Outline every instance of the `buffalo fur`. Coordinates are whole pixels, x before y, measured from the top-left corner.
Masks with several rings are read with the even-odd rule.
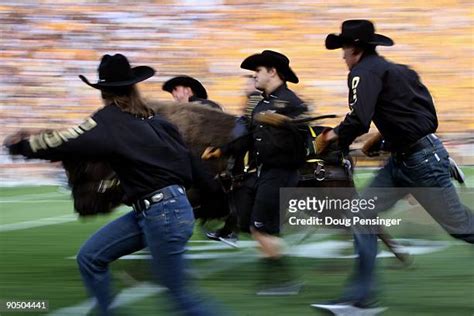
[[[71,193],[73,198],[75,211],[81,216],[86,216],[95,215],[101,213],[109,213],[123,202],[124,193],[119,183],[115,173],[107,162],[93,161],[67,160],[62,162],[68,178],[68,184],[71,189]]]
[[[193,154],[200,155],[207,146],[214,146],[212,147],[223,145],[231,140],[231,132],[235,124],[236,117],[218,110],[205,106],[191,103],[187,104],[183,104],[159,102],[149,102],[149,105],[155,113],[165,118],[172,123],[176,125]]]

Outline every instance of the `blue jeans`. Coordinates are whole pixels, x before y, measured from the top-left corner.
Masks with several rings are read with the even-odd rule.
[[[185,315],[210,315],[188,287],[185,274],[185,261],[183,257],[185,246],[193,233],[194,221],[193,211],[185,194],[177,190],[178,186],[174,185],[166,188],[172,191],[175,196],[151,205],[149,209],[142,212],[132,211],[104,226],[91,237],[82,247],[77,256],[77,260],[84,283],[91,295],[95,297],[102,315],[113,315],[109,308],[113,298],[110,289],[110,275],[108,267],[110,263],[123,256],[148,247],[152,256],[152,265],[153,271],[161,284],[168,288],[168,292],[178,311]]]
[[[455,188],[451,181],[449,167],[448,153],[439,138],[426,139],[427,144],[423,149],[406,156],[392,155],[385,166],[379,171],[366,190],[362,193],[361,198],[368,199],[374,196],[374,192],[380,192],[375,188],[435,188],[436,194],[429,190],[412,190],[411,192],[417,200],[434,219],[449,233],[456,238],[462,239],[470,243],[474,243],[474,217],[472,212],[461,203]],[[355,273],[344,294],[344,299],[359,301],[369,300],[374,295],[374,274],[377,251],[377,237],[374,231],[370,231],[370,228],[360,228],[354,228],[354,238],[355,246],[358,256]],[[366,217],[373,217],[378,213],[389,209],[411,189],[394,189],[392,190],[384,190],[383,200],[375,213]]]

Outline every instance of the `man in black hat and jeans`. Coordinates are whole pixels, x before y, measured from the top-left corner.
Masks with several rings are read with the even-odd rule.
[[[204,105],[217,109],[222,110],[222,107],[214,101],[208,99],[208,95],[206,90],[202,84],[196,79],[189,76],[182,75],[170,79],[163,84],[162,89],[172,94],[173,98],[178,102],[185,103],[192,103]]]
[[[224,155],[238,156],[247,151],[250,153],[250,171],[241,188],[234,192],[240,229],[251,233],[253,238],[258,242],[265,257],[263,263],[267,282],[276,281],[277,284],[265,284],[272,287],[256,293],[262,295],[296,294],[299,290],[299,286],[294,284],[287,284],[291,279],[287,270],[288,266],[282,256],[281,241],[277,236],[280,232],[279,195],[280,188],[297,186],[298,180],[298,168],[304,163],[306,152],[304,145],[304,137],[290,124],[279,127],[263,124],[264,113],[271,113],[279,117],[294,118],[306,112],[307,105],[288,88],[286,82],[298,83],[299,79],[290,67],[288,58],[282,54],[270,50],[266,50],[261,53],[247,57],[241,64],[241,68],[254,71],[255,88],[262,91],[263,98],[257,103],[252,112],[249,127],[249,132],[230,143],[219,148],[207,148],[203,155],[203,159],[215,158]]]
[[[152,112],[139,95],[136,84],[153,76],[155,72],[150,66],[131,67],[126,57],[120,54],[103,56],[98,69],[99,79],[98,83],[91,83],[83,76],[79,76],[87,85],[100,90],[104,106],[78,127],[43,132],[35,135],[16,134],[6,139],[4,144],[8,147],[11,154],[50,160],[65,160],[70,159],[107,161],[116,173],[125,194],[125,202],[134,209],[104,226],[86,241],[77,255],[77,260],[83,280],[90,294],[96,299],[101,315],[112,315],[111,305],[113,300],[109,264],[119,258],[147,247],[151,253],[153,270],[160,284],[165,286],[175,308],[184,315],[212,315],[188,286],[185,271],[184,253],[186,244],[193,232],[194,222],[193,210],[187,198],[185,190],[192,183],[191,155],[175,126]]]
[[[434,134],[438,126],[438,121],[432,98],[428,90],[421,82],[418,74],[407,66],[393,63],[378,55],[375,46],[393,46],[391,38],[375,33],[374,24],[366,20],[349,20],[342,23],[342,33],[328,35],[325,43],[327,50],[342,48],[344,59],[350,71],[348,78],[350,112],[337,127],[318,136],[316,142],[317,152],[323,152],[330,142],[337,140],[342,148],[347,150],[356,137],[368,132],[371,122],[375,124],[392,154],[385,166],[380,170],[360,198],[367,199],[379,195],[374,211],[357,214],[372,220],[378,213],[389,209],[407,193],[412,194],[418,201],[443,228],[454,237],[474,244],[474,218],[472,212],[461,203],[450,178],[448,153],[439,138]],[[354,238],[358,256],[357,270],[342,299],[329,304],[314,304],[313,306],[323,308],[371,308],[374,301],[374,274],[377,245],[376,226],[354,226]]]

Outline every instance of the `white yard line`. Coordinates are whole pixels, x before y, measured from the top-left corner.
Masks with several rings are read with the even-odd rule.
[[[191,272],[195,278],[204,278],[216,272],[230,269],[234,266],[246,262],[256,260],[258,256],[254,248],[257,245],[252,241],[241,241],[241,251],[237,252],[218,252],[223,248],[218,242],[210,241],[216,245],[206,247],[205,249],[199,246],[190,246],[188,250],[217,250],[217,252],[206,252],[199,254],[186,255],[186,259],[219,259],[219,265],[211,261],[211,265],[203,269],[192,271]],[[352,259],[356,255],[347,255],[343,254],[347,249],[351,249],[353,246],[351,241],[337,241],[325,240],[294,246],[288,254],[295,257],[316,258],[329,258]],[[119,293],[112,304],[113,308],[129,305],[148,297],[158,294],[167,289],[148,282],[141,282],[134,286],[123,290]],[[404,245],[399,248],[413,255],[419,255],[431,253],[443,250],[456,243],[450,242],[409,239],[399,239],[400,243]],[[84,316],[88,314],[94,306],[94,300],[88,300],[75,305],[58,310],[47,315],[51,316]],[[122,257],[120,260],[147,260],[151,258],[148,252],[143,250],[131,255]],[[393,254],[383,250],[377,257],[393,257]],[[194,240],[189,243],[195,244],[202,243],[208,244],[209,240]],[[66,259],[75,259],[74,255]]]
[[[59,216],[44,218],[21,222],[16,223],[4,224],[0,225],[0,232],[4,232],[11,231],[27,229],[32,228],[45,226],[59,224],[76,221],[77,219],[77,215],[72,214],[63,215]]]
[[[113,308],[117,308],[123,306],[129,305],[151,296],[158,294],[166,290],[166,288],[158,286],[154,284],[147,282],[141,282],[135,286],[122,290],[115,298],[111,306]],[[89,299],[78,304],[60,309],[55,311],[48,314],[50,316],[83,316],[87,315],[91,311],[95,304],[95,300]]]
[[[70,196],[70,192],[60,192],[58,191],[56,192],[40,193],[17,195],[11,197],[12,198],[16,201],[20,196],[22,200],[31,200],[48,198],[55,197],[68,197]],[[12,200],[8,197],[4,197],[0,199],[0,202],[7,202]]]
[[[291,257],[296,257],[316,259],[350,259],[356,256],[352,254],[346,255],[347,250],[353,249],[353,242],[348,240],[344,241],[330,240],[312,241],[300,244],[292,245],[285,254]],[[199,246],[190,245],[187,249],[189,251],[183,256],[187,259],[193,260],[212,259],[222,259],[229,258],[233,261],[240,259],[247,261],[251,258],[258,258],[258,252],[256,251],[257,243],[253,241],[241,241],[237,243],[240,250],[231,252],[219,251],[223,249],[218,241],[214,247],[209,247],[203,249]],[[455,241],[436,241],[412,239],[400,239],[400,244],[399,249],[412,255],[416,255],[427,254],[443,250],[455,244]],[[148,250],[146,249],[122,257],[118,260],[148,260],[152,258]],[[394,257],[394,253],[383,250],[376,256],[380,258]],[[208,250],[198,253],[188,253],[196,250]],[[65,259],[77,259],[74,255]],[[195,240],[196,244],[201,241]],[[394,239],[395,243],[399,240]],[[222,265],[222,260],[219,265]]]
[[[60,202],[65,203],[71,203],[72,201],[73,200],[58,199],[56,200],[7,200],[0,200],[0,204],[4,204],[21,203],[28,203],[26,204],[32,203],[30,204],[37,203],[56,203]]]

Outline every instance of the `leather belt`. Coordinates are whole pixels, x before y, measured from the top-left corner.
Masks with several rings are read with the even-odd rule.
[[[142,212],[150,208],[152,205],[171,198],[180,196],[185,194],[185,188],[179,185],[171,185],[155,191],[139,199],[132,203],[132,206],[135,212]]]
[[[301,181],[309,181],[316,180],[320,182],[322,181],[335,180],[346,180],[351,179],[350,175],[344,167],[340,166],[330,166],[318,165],[312,173],[304,174],[300,174],[299,179]]]
[[[403,156],[408,156],[414,153],[422,150],[428,147],[433,147],[434,145],[434,141],[438,140],[438,138],[436,135],[432,133],[421,138],[419,140],[402,150],[395,152],[395,155],[405,157]]]

